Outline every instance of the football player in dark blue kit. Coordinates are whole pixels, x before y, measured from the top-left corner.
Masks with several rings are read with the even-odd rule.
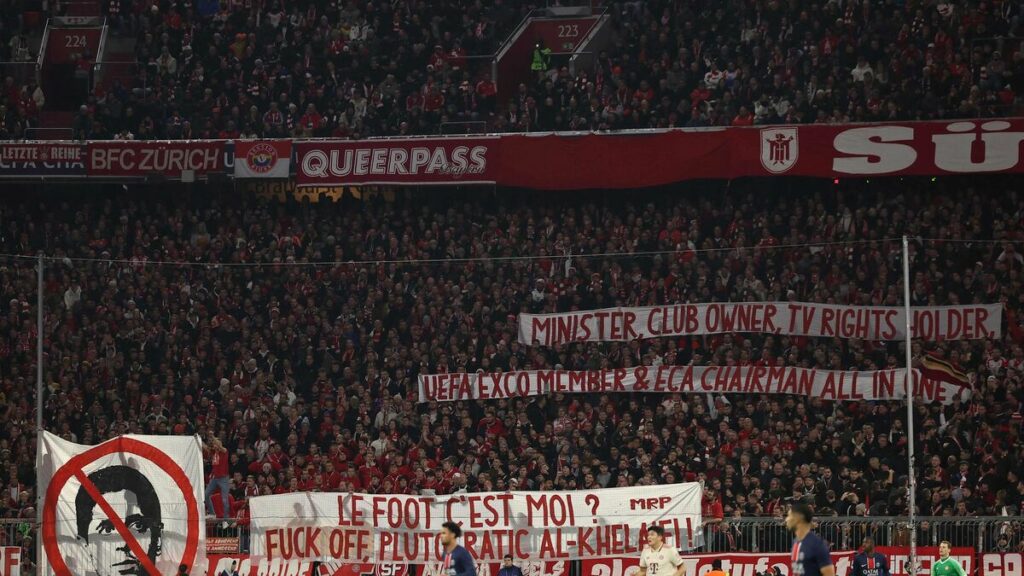
[[[442,576],[477,576],[474,562],[468,551],[457,543],[462,531],[460,526],[454,522],[445,522],[442,526],[440,534],[440,541],[444,549],[442,560]]]
[[[791,576],[835,576],[835,568],[831,558],[828,546],[820,537],[811,531],[813,518],[813,511],[808,505],[801,503],[796,503],[790,506],[785,522],[788,529],[794,532],[795,538],[791,551]]]
[[[856,555],[853,562],[853,576],[890,576],[887,558],[881,552],[876,552],[874,542],[871,537],[865,537],[862,544],[863,549],[862,552]]]

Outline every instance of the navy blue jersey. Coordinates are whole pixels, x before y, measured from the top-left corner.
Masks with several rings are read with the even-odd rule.
[[[791,555],[791,576],[820,576],[822,568],[833,565],[828,546],[820,537],[813,533],[809,533],[801,540],[794,540]]]
[[[442,573],[446,576],[476,576],[476,571],[474,562],[471,556],[465,548],[461,546],[456,546],[450,554],[446,552],[442,558],[442,564],[443,568]]]
[[[853,576],[890,576],[888,564],[886,557],[879,552],[875,552],[869,555],[865,552],[861,552],[855,556],[853,563]]]

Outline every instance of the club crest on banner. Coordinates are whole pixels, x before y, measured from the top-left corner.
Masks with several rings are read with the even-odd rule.
[[[798,128],[768,128],[760,130],[760,156],[763,167],[770,172],[777,174],[786,172],[794,166],[799,156],[798,133]]]
[[[279,159],[277,151],[274,145],[264,142],[260,142],[253,145],[248,152],[246,159],[252,172],[256,174],[266,174],[272,170],[276,165]]]

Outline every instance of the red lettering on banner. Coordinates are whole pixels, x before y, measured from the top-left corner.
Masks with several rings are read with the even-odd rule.
[[[616,524],[596,527],[593,532],[595,545],[592,547],[598,556],[620,556],[638,554],[642,549],[641,541],[635,542],[630,541],[631,530],[629,526],[624,524]],[[642,540],[646,531],[642,528],[638,537]]]
[[[363,499],[362,495],[358,494],[354,494],[346,495],[338,495],[339,519],[338,525],[343,526],[364,526],[364,516],[363,512],[359,510],[359,504]],[[345,513],[345,501],[347,498],[349,502],[349,518],[346,522]]]
[[[895,392],[895,372],[889,371],[884,371],[880,372],[876,372],[873,377],[873,396],[877,398],[882,397],[893,397]]]
[[[821,325],[821,336],[826,337],[834,337],[836,334],[832,324],[835,316],[835,311],[829,308],[822,308]]]
[[[597,552],[591,544],[591,540],[595,531],[593,528],[578,528],[577,533],[577,546],[580,556],[598,556]]]
[[[511,515],[511,501],[513,497],[510,493],[497,495],[489,494],[481,496],[472,495],[468,497],[469,512],[469,526],[475,529],[498,526],[507,522]]]
[[[649,389],[649,384],[647,380],[648,374],[648,368],[644,366],[636,368],[634,372],[636,380],[634,388],[635,391],[645,391]]]
[[[561,378],[560,379],[561,371],[556,371],[546,370],[538,372],[537,385],[540,393],[547,393],[561,387],[560,386]],[[556,382],[560,382],[558,386],[556,386]]]
[[[319,540],[321,536],[321,528],[307,526],[303,527],[278,528],[268,530],[266,534],[266,547],[268,559],[279,558],[287,559],[298,558],[317,558],[322,556],[319,545]]]
[[[816,309],[812,307],[806,307],[801,304],[791,303],[787,305],[790,311],[789,333],[810,333],[814,321]]]
[[[597,320],[597,332],[599,340],[605,340],[609,339],[607,331],[604,320],[616,312],[609,312],[601,311],[589,315]]]
[[[535,318],[532,319],[530,327],[530,338],[531,344],[538,341],[542,344],[548,346],[552,344],[552,339],[549,333],[553,319],[551,318]]]
[[[543,494],[536,496],[528,494],[526,498],[527,514],[527,524],[531,526],[563,526],[575,524],[575,512],[571,495],[551,494]],[[539,518],[534,515],[539,514]]]
[[[636,315],[634,312],[626,311],[623,317],[624,333],[624,340],[632,340],[638,338],[640,334],[635,331],[634,326],[636,319]]]
[[[543,530],[539,553],[539,557],[546,559],[555,558],[557,557],[556,548],[549,530]]]
[[[664,496],[662,497],[631,499],[629,501],[630,509],[634,510],[638,509],[643,510],[647,510],[664,509],[672,501],[671,497]]]
[[[620,368],[614,369],[613,385],[613,389],[618,392],[625,391],[624,382],[625,377],[627,373],[626,369]]]
[[[775,320],[779,309],[773,304],[766,304],[763,323],[763,331],[767,333],[778,333],[779,331],[775,324]]]
[[[975,330],[973,333],[975,338],[988,338],[994,336],[985,326],[988,320],[989,313],[987,309],[981,308],[975,309]]]
[[[372,536],[370,530],[352,530],[332,529],[327,536],[327,544],[326,548],[331,558],[353,560],[366,560],[371,550]],[[382,532],[382,536],[388,533]]]
[[[21,559],[21,548],[16,546],[10,547],[0,547],[0,557],[2,557],[2,562],[0,562],[0,576],[14,576],[20,573]]]
[[[980,556],[981,570],[981,574],[988,576],[1019,576],[1024,573],[1024,554],[1018,553],[987,553]]]

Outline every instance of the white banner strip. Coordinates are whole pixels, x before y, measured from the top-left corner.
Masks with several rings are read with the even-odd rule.
[[[586,371],[544,370],[491,373],[458,373],[423,375],[418,376],[419,402],[470,400],[487,400],[564,393],[714,393],[747,394],[789,394],[834,401],[897,400],[905,397],[905,369],[873,371],[831,371],[792,367],[744,366],[641,366],[626,368]],[[922,401],[948,404],[965,391],[964,387],[948,382],[925,379],[915,384],[915,398]],[[921,374],[915,370],[915,379]]]
[[[850,306],[794,302],[752,302],[748,303],[706,303],[627,308],[613,308],[550,314],[519,314],[519,340],[521,344],[549,346],[573,342],[628,341],[661,337],[731,333],[759,333],[883,341],[903,340],[905,331],[904,308],[898,307]],[[921,307],[913,308],[913,337],[929,341],[966,340],[1000,337],[1002,304],[984,305]]]
[[[297,493],[256,497],[251,500],[251,557],[257,560],[324,560],[352,562],[397,562],[427,564],[440,561],[442,549],[438,538],[441,525],[449,520],[461,524],[463,531],[462,543],[476,560],[499,562],[506,553],[520,559],[570,560],[640,554],[648,525],[664,525],[668,542],[685,550],[695,547],[694,537],[701,527],[701,487],[697,482],[670,485],[576,491],[479,493],[436,496],[380,495],[340,493]]]

